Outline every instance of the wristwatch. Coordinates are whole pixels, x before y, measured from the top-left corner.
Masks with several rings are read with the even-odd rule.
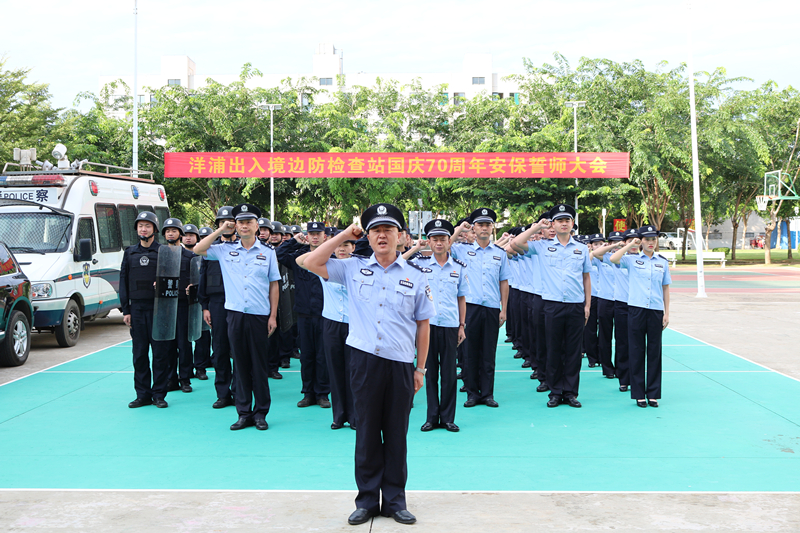
[[[424,377],[426,375],[427,369],[425,368],[416,367],[416,371],[421,373]]]
[[[460,323],[459,325],[460,327],[464,327],[467,325],[464,323]]]

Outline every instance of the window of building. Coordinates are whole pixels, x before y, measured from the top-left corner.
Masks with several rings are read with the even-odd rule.
[[[137,208],[132,205],[118,205],[118,211],[120,223],[122,246],[126,248],[135,244],[138,240],[137,233],[135,225],[137,216]]]
[[[94,230],[93,220],[90,218],[81,218],[78,222],[76,240],[76,246],[78,246],[81,239],[90,239],[92,244],[92,254],[96,253],[97,249],[96,240]]]
[[[472,84],[475,85],[484,85],[485,83],[485,77],[473,77],[472,80]]]
[[[181,84],[181,80],[179,79],[168,79],[168,85],[171,86],[180,86]]]
[[[466,100],[464,92],[457,92],[453,93],[454,96],[453,101],[454,105],[462,105],[465,101]]]
[[[520,102],[519,97],[519,93],[509,93],[509,98],[512,99],[515,105],[519,105]]]
[[[449,100],[449,93],[445,92],[444,92],[440,94],[440,100],[439,105],[443,106],[448,104]]]
[[[497,100],[501,100],[503,97],[503,93],[495,92],[493,92],[492,95],[492,100],[497,101]]]
[[[121,247],[121,241],[119,223],[119,219],[116,206],[112,204],[96,204],[95,208],[95,212],[97,220],[100,248],[102,252],[110,252],[119,251]]]
[[[301,106],[304,110],[308,110],[310,107],[310,100],[309,95],[305,94],[301,94],[300,97],[300,104]]]
[[[332,86],[333,84],[333,78],[320,78],[320,85],[323,86]]]
[[[154,95],[150,95],[149,100],[150,103],[157,103],[157,101]]]

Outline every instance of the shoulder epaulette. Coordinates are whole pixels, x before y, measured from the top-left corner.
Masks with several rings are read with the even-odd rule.
[[[372,256],[368,255],[364,255],[355,253],[350,253],[351,257],[355,258],[364,259],[368,259]]]
[[[416,261],[419,260],[428,260],[432,259],[433,256],[425,256],[418,252],[412,259]]]
[[[432,269],[423,267],[410,260],[409,259],[406,263],[416,269],[424,273],[428,273],[432,272]]]
[[[658,257],[665,260],[665,261],[669,262],[669,260],[667,258],[660,254],[656,254],[657,256]]]
[[[459,259],[453,258],[452,258],[454,262],[460,265],[465,268],[469,267],[468,266],[466,262]]]

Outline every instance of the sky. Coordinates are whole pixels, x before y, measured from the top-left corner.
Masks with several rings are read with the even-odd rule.
[[[605,58],[620,62],[642,60],[647,68],[655,69],[662,60],[674,66],[689,59],[689,27],[692,31],[692,50],[695,72],[725,67],[729,77],[744,76],[754,79],[737,87],[752,89],[771,79],[783,86],[800,87],[799,31],[800,3],[789,0],[727,1],[696,1],[630,0],[540,2],[512,0],[493,2],[466,0],[341,1],[189,0],[138,0],[138,61],[140,74],[159,72],[161,55],[188,55],[197,65],[198,74],[237,74],[247,61],[265,73],[310,72],[316,43],[332,43],[344,53],[344,72],[459,72],[466,53],[492,53],[495,73],[523,73],[523,57],[538,65],[553,62],[553,52],[562,53],[574,67],[582,57]],[[71,107],[79,91],[97,91],[98,76],[133,74],[134,0],[38,0],[24,3],[19,0],[0,0],[3,28],[0,32],[0,57],[6,57],[5,69],[30,68],[29,81],[49,83],[56,107]]]

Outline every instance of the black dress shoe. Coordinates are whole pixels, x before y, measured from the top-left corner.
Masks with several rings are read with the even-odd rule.
[[[153,401],[150,399],[144,399],[138,398],[133,401],[131,401],[128,405],[129,408],[137,408],[149,405],[152,405]]]
[[[459,389],[459,392],[466,392],[466,388],[465,386],[461,386]]]
[[[495,408],[499,407],[499,404],[493,399],[489,399],[485,400],[484,404],[489,407]]]
[[[254,422],[256,429],[259,430],[263,431],[268,429],[268,424],[265,419],[255,419]]]
[[[284,377],[277,371],[272,371],[269,375],[270,378],[277,379],[281,379]]]
[[[645,400],[637,400],[636,403],[638,407],[642,408],[646,408],[647,406],[647,401]]]
[[[208,376],[206,370],[204,369],[198,369],[196,372],[196,378],[200,380],[208,380]]]
[[[457,375],[457,379],[459,379],[463,380],[462,372],[458,372]]]
[[[344,426],[345,425],[341,424],[335,422],[331,424],[331,429],[333,430],[337,430],[343,428]]]
[[[240,417],[235,423],[230,426],[230,429],[234,431],[243,429],[254,425],[253,419],[246,417]]]
[[[614,379],[617,377],[613,374],[605,374],[604,377],[608,379]]]
[[[570,398],[565,398],[564,403],[565,403],[570,406],[576,408],[580,408],[583,406],[582,405],[577,399],[573,397],[568,397]]]
[[[433,430],[437,428],[436,427],[435,425],[429,422],[425,422],[421,427],[421,431],[424,432],[428,432]]]
[[[648,399],[648,405],[655,408],[659,407],[658,402],[657,400]]]
[[[291,358],[300,359],[300,352],[298,349],[294,349],[291,355]]]
[[[513,356],[515,359],[519,359],[523,357],[523,354],[521,352],[516,352]]]
[[[280,363],[280,367],[286,369],[286,368],[290,368],[290,363],[289,359],[282,359]]]
[[[508,343],[513,341],[512,340],[510,337],[506,337],[506,340],[505,338],[504,343]]]
[[[158,408],[168,408],[168,403],[162,398],[158,398],[160,399],[153,399],[153,404]]]
[[[546,404],[548,408],[554,408],[560,405],[561,403],[561,398],[555,397],[551,397]]]
[[[535,371],[531,373],[530,379],[538,379],[539,377],[538,370]]]
[[[192,392],[192,388],[190,384],[188,383],[182,383],[180,386],[180,390],[185,393],[189,393]]]
[[[216,409],[220,409],[228,406],[233,405],[233,400],[229,397],[227,398],[221,398],[216,401],[212,404],[212,408]]]
[[[628,390],[628,385],[623,385],[619,387],[620,392],[627,392]]]
[[[530,368],[531,366],[531,365],[530,361],[527,361],[527,360],[523,362],[521,366],[523,368]]]
[[[373,517],[377,515],[377,513],[368,511],[367,509],[359,508],[349,515],[348,522],[351,525],[358,525],[363,524],[370,520]]]
[[[473,407],[478,404],[477,403],[474,399],[469,399],[464,403],[464,407],[468,408]]]
[[[460,431],[460,428],[454,423],[444,423],[443,426],[446,430],[452,432],[456,432]]]
[[[594,368],[600,365],[597,363],[589,363],[588,366],[590,368]]]
[[[357,430],[357,426],[351,423],[349,427],[351,428],[349,429],[355,430],[353,431]]]
[[[545,383],[540,383],[540,384],[536,389],[537,392],[545,392],[550,390],[549,386]]]
[[[322,408],[331,408],[331,404],[329,400],[328,399],[323,397],[324,398],[320,398],[317,400],[317,404]]]
[[[297,407],[301,407],[302,408],[310,406],[314,404],[315,402],[311,399],[307,397],[305,397],[297,403]]]
[[[414,524],[416,521],[416,517],[412,514],[406,510],[401,510],[389,515],[397,522],[403,524]]]

